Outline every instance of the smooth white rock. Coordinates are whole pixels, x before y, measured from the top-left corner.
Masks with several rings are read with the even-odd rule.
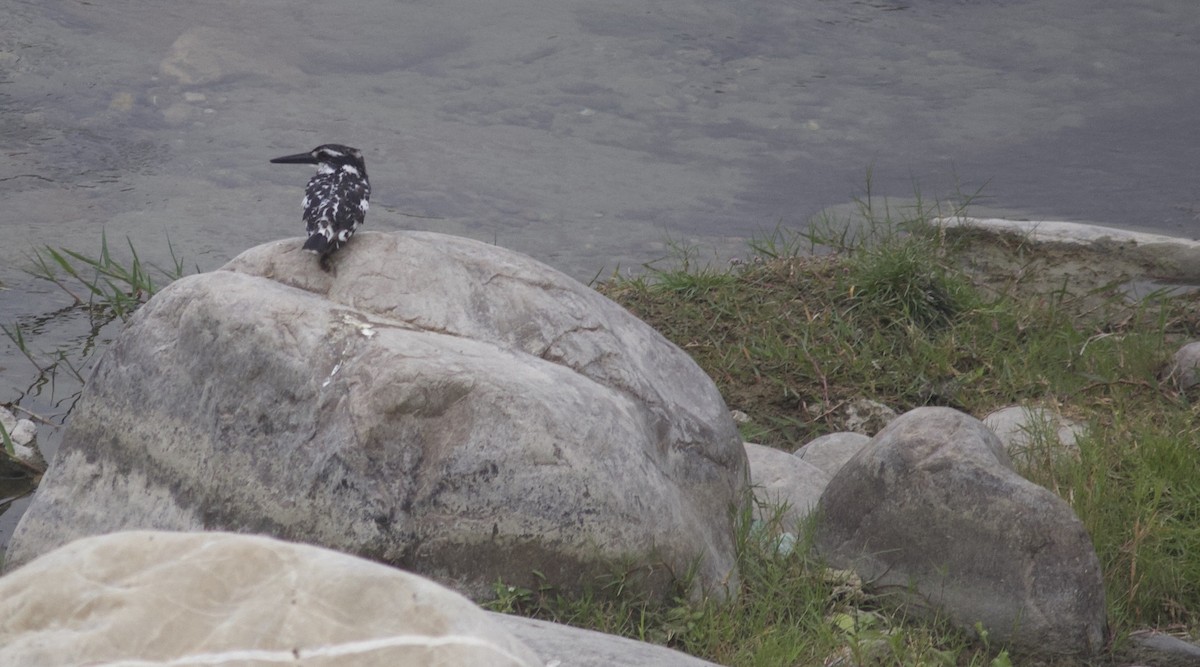
[[[544,661],[467,598],[416,575],[325,549],[256,536],[221,533],[173,533],[141,531],[111,534],[79,540],[56,550],[0,578],[0,665],[36,667],[143,665],[293,665],[309,667],[422,667],[472,665],[543,667]]]

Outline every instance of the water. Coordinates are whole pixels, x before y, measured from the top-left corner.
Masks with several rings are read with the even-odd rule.
[[[91,323],[58,288],[23,274],[31,249],[48,244],[96,253],[102,229],[116,246],[131,237],[144,259],[166,263],[168,240],[192,267],[213,269],[247,247],[300,232],[299,201],[307,170],[268,164],[267,159],[335,141],[363,148],[374,187],[369,229],[425,229],[465,235],[528,253],[582,279],[663,256],[670,242],[696,243],[719,263],[742,251],[742,238],[782,225],[801,226],[815,213],[862,193],[868,168],[878,195],[936,197],[983,188],[982,213],[1089,222],[1194,237],[1200,220],[1200,196],[1195,187],[1200,96],[1193,69],[1200,60],[1200,5],[1193,0],[795,0],[791,2],[510,0],[501,4],[476,0],[317,2],[282,0],[159,3],[111,0],[100,3],[5,0],[0,28],[0,195],[5,203],[0,225],[0,324],[21,324],[38,359],[93,343],[99,349],[116,330]],[[62,423],[79,383],[60,373],[52,384],[0,337],[0,401],[13,401]],[[20,507],[0,516],[0,542],[6,540]],[[41,438],[52,450],[59,433],[46,427]]]

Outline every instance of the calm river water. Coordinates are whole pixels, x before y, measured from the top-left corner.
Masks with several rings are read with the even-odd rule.
[[[363,149],[374,188],[368,229],[427,229],[474,237],[530,254],[581,279],[662,257],[669,241],[693,243],[719,263],[743,251],[743,238],[782,226],[802,227],[813,214],[862,194],[868,169],[877,195],[933,198],[983,189],[978,213],[1081,221],[1194,237],[1199,226],[1200,4],[1194,0],[689,0],[584,2],[580,0],[345,0],[212,0],[197,2],[5,0],[0,3],[0,198],[0,325],[21,327],[36,358],[48,362],[60,348],[86,372],[90,322],[61,291],[24,273],[32,250],[49,244],[95,254],[103,231],[115,246],[131,238],[145,260],[166,262],[168,241],[191,268],[212,269],[252,245],[302,233],[298,206],[308,169],[268,164],[267,159],[333,141]],[[41,376],[6,337],[0,337],[0,403],[13,402],[62,423],[79,386],[67,375]],[[19,502],[0,518],[0,545],[22,509]],[[45,426],[41,442],[53,450],[61,429]],[[90,339],[100,350],[116,330],[109,326]]]

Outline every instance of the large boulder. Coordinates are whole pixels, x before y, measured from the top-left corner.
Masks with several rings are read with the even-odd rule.
[[[548,622],[484,612],[462,596],[421,577],[333,551],[261,537],[224,533],[171,533],[142,531],[111,534],[77,540],[0,578],[0,664],[32,667],[83,664],[242,664],[337,665],[341,667],[463,665],[595,667],[657,665],[673,667],[713,667],[710,663],[658,646]]]
[[[715,386],[687,355],[622,308],[563,274],[514,252],[478,242],[430,233],[364,233],[338,254],[335,273],[323,273],[295,239],[249,249],[221,270],[177,280],[140,309],[104,356],[78,405],[50,470],[12,540],[7,562],[14,567],[77,537],[127,529],[216,530],[263,533],[322,545],[426,574],[477,599],[488,597],[495,581],[534,586],[534,571],[567,590],[612,571],[614,564],[642,566],[646,590],[665,593],[670,576],[696,566],[696,584],[718,593],[736,578],[732,520],[746,499],[747,464],[738,433]]]
[[[1065,500],[1017,475],[998,438],[977,419],[948,408],[921,408],[906,413],[887,426],[833,477],[820,501],[822,516],[816,531],[816,547],[832,567],[854,570],[875,589],[891,592],[915,613],[945,618],[970,632],[980,622],[994,642],[1009,644],[1018,654],[1086,657],[1103,647],[1105,623],[1104,589],[1099,563],[1088,534]]]

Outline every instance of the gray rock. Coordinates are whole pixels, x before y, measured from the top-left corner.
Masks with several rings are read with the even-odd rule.
[[[536,652],[546,665],[562,667],[716,667],[715,663],[708,662],[664,647],[584,629],[538,620],[489,612],[494,621]]]
[[[93,664],[250,664],[343,665],[351,667],[379,667],[483,665],[539,667],[545,664],[534,651],[464,597],[423,578],[376,563],[319,548],[255,536],[220,533],[170,533],[142,531],[113,534],[79,540],[43,556],[0,579],[0,664],[28,667]]]
[[[36,435],[36,426],[31,420],[18,418],[15,414],[5,407],[0,406],[0,425],[8,435],[13,445],[29,445]]]
[[[1200,664],[1200,646],[1166,634],[1155,632],[1138,632],[1130,635],[1131,651],[1135,659],[1155,667],[1194,667]]]
[[[894,410],[880,402],[864,398],[858,398],[850,401],[839,410],[845,430],[872,436],[881,430],[897,416]]]
[[[46,463],[35,442],[38,427],[31,420],[19,418],[6,408],[0,405],[0,425],[4,430],[12,446],[11,457],[22,463],[29,469],[42,470],[46,469]],[[4,453],[0,451],[0,459],[4,459]],[[0,442],[1,448],[4,442]]]
[[[1186,391],[1200,384],[1200,341],[1195,341],[1182,346],[1175,354],[1172,361],[1167,370],[1166,377],[1173,381],[1180,390]]]
[[[799,458],[823,470],[832,477],[838,470],[864,446],[870,441],[870,437],[861,433],[851,432],[836,432],[820,436],[799,448],[793,453]]]
[[[734,424],[715,386],[687,355],[616,304],[551,268],[495,246],[435,233],[361,234],[339,253],[335,274],[322,272],[294,238],[249,250],[220,271],[177,280],[140,309],[106,353],[76,410],[54,463],[10,543],[9,565],[13,567],[76,537],[133,528],[259,532],[357,554],[433,577],[477,599],[487,598],[496,579],[532,587],[534,569],[568,590],[611,570],[613,560],[646,565],[645,590],[666,593],[670,576],[699,563],[697,584],[719,594],[736,579],[732,511],[748,499],[746,457]]]
[[[304,74],[276,50],[254,40],[244,40],[231,33],[210,26],[196,26],[181,34],[171,46],[167,55],[159,64],[159,73],[168,80],[187,86],[207,86],[239,77],[260,77],[296,83],[303,81]],[[189,102],[196,98],[184,98]]]
[[[997,409],[983,418],[983,423],[997,435],[1010,458],[1014,460],[1028,463],[1049,456],[1053,458],[1062,453],[1078,454],[1077,438],[1083,434],[1083,426],[1050,409],[1015,405]]]
[[[753,443],[744,443],[749,464],[752,487],[757,501],[755,505],[754,516],[761,521],[769,520],[773,509],[785,505],[781,528],[792,531],[800,521],[807,517],[818,502],[830,478],[825,471],[786,452]]]
[[[1103,648],[1105,622],[1104,589],[1098,559],[1083,525],[1062,499],[1016,474],[998,438],[978,420],[949,408],[920,408],[902,415],[881,432],[831,480],[821,500],[822,518],[816,533],[816,547],[833,567],[855,570],[875,590],[887,590],[918,614],[938,615],[971,632],[977,622],[988,629],[992,641],[1010,645],[1017,654],[1055,656],[1091,656]]]

